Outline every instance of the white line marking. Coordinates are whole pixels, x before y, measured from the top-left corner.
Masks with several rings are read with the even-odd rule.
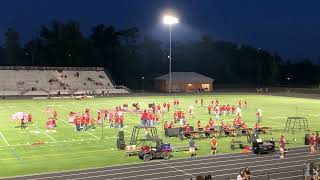
[[[7,146],[11,146],[10,145],[2,133],[0,131],[0,134],[4,140],[6,142]]]
[[[270,180],[274,180],[287,179],[296,179],[298,177],[305,177],[302,175],[298,175],[300,176],[293,176],[285,177],[273,179]]]
[[[163,162],[160,162],[160,163],[165,165],[176,170],[185,174],[192,177],[193,178],[195,178],[195,176],[191,175],[191,174],[179,169],[175,167],[170,165]]]
[[[62,175],[46,177],[34,178],[32,178],[33,180],[48,179],[56,178],[65,177],[76,175],[86,175],[95,173],[99,173],[113,171],[116,169],[107,169],[105,170],[101,170],[89,172],[85,172],[81,173],[82,172],[72,174]],[[238,161],[238,159],[231,159],[233,160],[224,161],[226,160],[218,161],[212,161],[210,162],[197,164],[193,164],[193,161],[190,161],[190,165],[180,165],[179,167],[191,166],[205,164],[209,165],[211,163],[215,163],[222,162],[222,163],[230,161]],[[125,172],[113,173],[109,173],[105,175],[99,175],[98,177],[103,176],[118,175],[130,173],[135,173],[139,172],[150,171],[145,169],[144,170],[124,171]],[[130,170],[135,169],[139,169],[143,168],[140,166],[138,166],[136,167],[121,168],[115,170],[121,170],[122,171],[126,169]],[[153,168],[153,171],[161,170],[171,168],[177,169],[172,166],[170,166],[168,167]],[[97,176],[86,176],[88,177],[74,178],[77,179],[84,179],[92,177],[96,177]],[[281,160],[279,159],[267,159],[260,162],[268,161]],[[144,165],[143,167],[146,167],[159,166],[159,164],[149,165],[151,166]],[[246,158],[246,160],[251,159],[255,159],[260,158],[255,156],[251,158]],[[226,165],[226,164],[222,164],[224,165],[218,165],[213,167],[227,166]],[[301,154],[301,152],[297,153],[292,153],[289,155],[300,154]],[[199,169],[197,168],[186,169],[184,170],[188,170]],[[272,156],[270,157],[278,158],[278,155],[274,155],[276,156]],[[244,163],[236,163],[232,165],[242,164]],[[293,156],[294,158],[301,157],[301,156]],[[303,154],[302,155],[302,157],[305,157],[307,155]],[[207,166],[205,167],[202,168],[212,168]],[[164,171],[166,172],[162,172],[162,173],[171,172],[169,171]],[[247,162],[250,163],[257,163],[255,162]],[[176,170],[174,171],[170,171],[172,172],[176,172]],[[264,158],[265,157],[261,157],[260,159]],[[188,174],[189,175],[193,176],[194,175]],[[270,158],[269,155],[268,158]],[[166,164],[164,163],[163,163],[164,165]],[[265,165],[264,163],[263,167]]]
[[[56,140],[45,132],[43,131],[39,128],[35,126],[36,130],[37,129],[45,135],[55,142],[58,142]]]

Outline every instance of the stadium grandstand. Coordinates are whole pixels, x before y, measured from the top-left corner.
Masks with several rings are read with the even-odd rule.
[[[1,96],[18,96],[22,95],[29,96],[27,95],[36,96],[59,95],[67,95],[100,94],[113,94],[128,93],[129,91],[125,89],[116,87],[110,76],[106,74],[103,67],[44,67],[6,66],[2,66],[0,69],[0,84],[1,82],[0,93]]]

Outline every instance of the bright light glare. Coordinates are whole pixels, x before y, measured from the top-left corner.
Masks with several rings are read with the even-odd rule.
[[[179,23],[179,19],[176,17],[168,15],[165,15],[163,19],[164,24],[166,24],[170,25]]]

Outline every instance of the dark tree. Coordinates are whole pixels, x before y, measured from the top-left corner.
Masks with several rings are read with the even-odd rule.
[[[23,52],[19,44],[19,33],[17,32],[12,28],[7,28],[9,29],[5,32],[5,36],[4,53],[5,58],[4,64],[7,65],[24,65],[25,63],[21,60],[23,56]]]

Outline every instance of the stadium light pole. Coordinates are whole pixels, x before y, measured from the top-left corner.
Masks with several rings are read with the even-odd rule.
[[[172,25],[179,23],[179,19],[176,17],[169,15],[165,15],[163,18],[163,22],[165,25],[169,25],[169,42],[170,46],[169,55],[169,93],[173,92],[172,91],[172,45],[171,41],[172,37]]]

